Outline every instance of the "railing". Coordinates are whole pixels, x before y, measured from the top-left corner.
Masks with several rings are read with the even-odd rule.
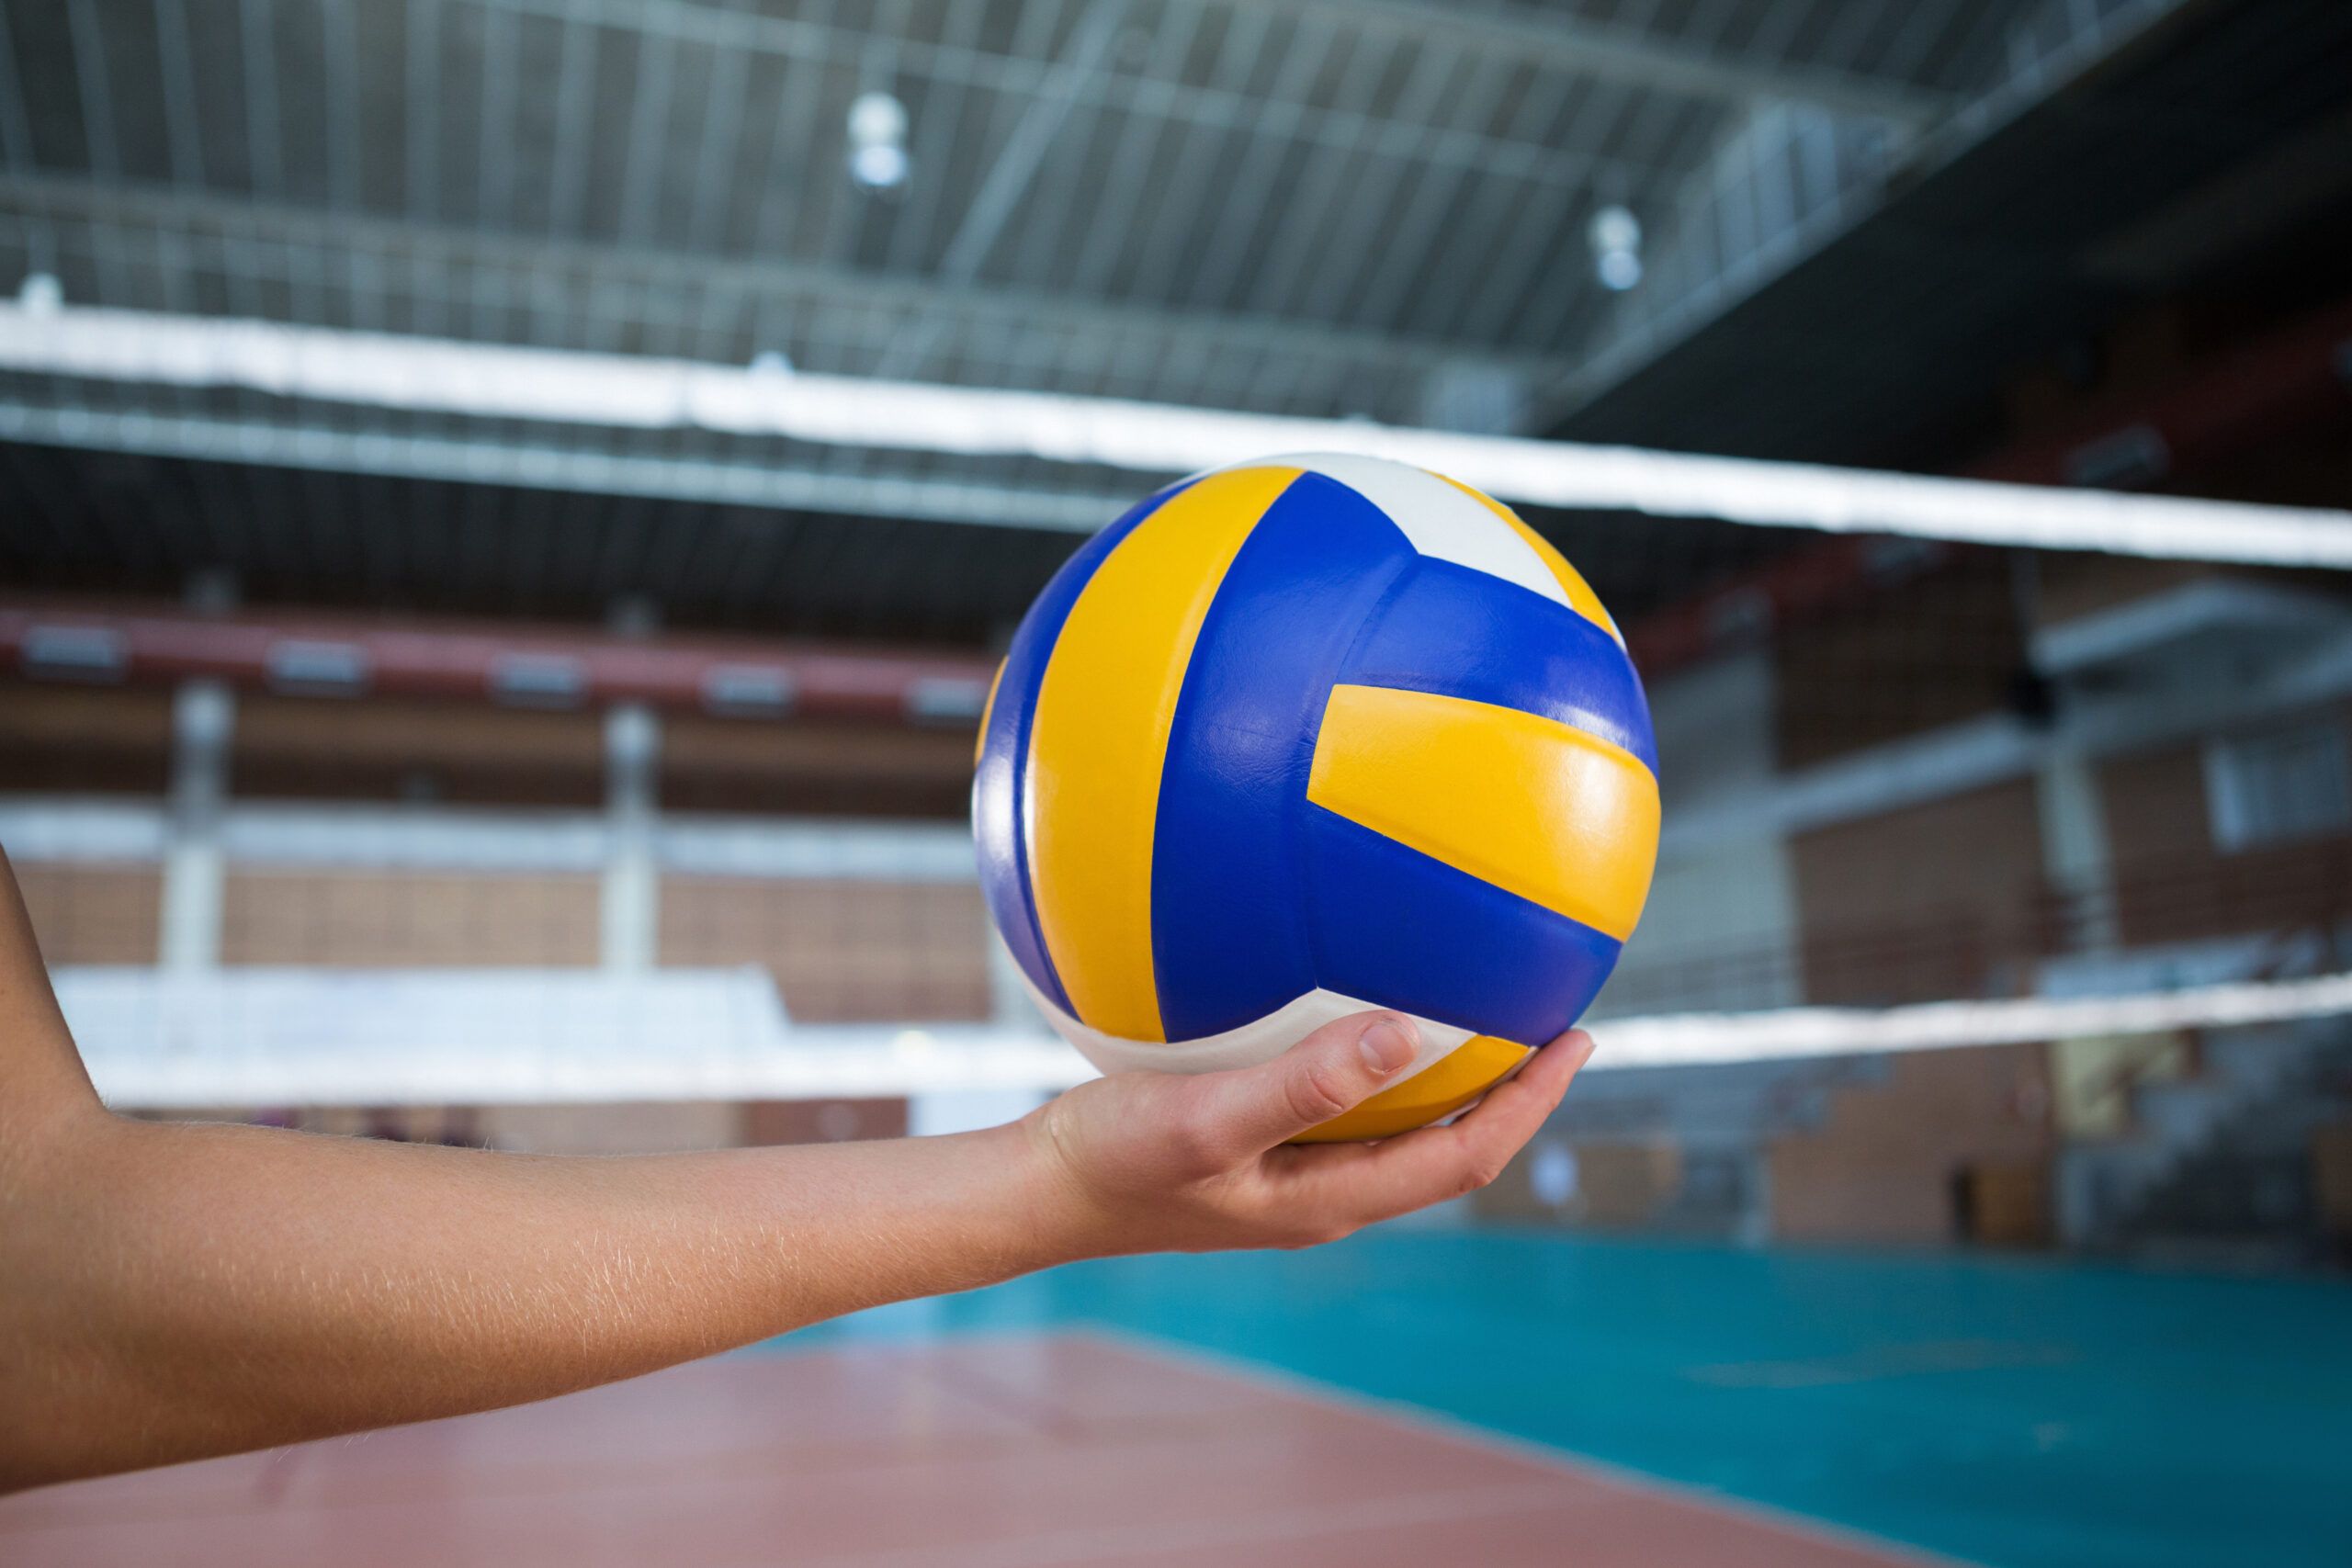
[[[2109,887],[2091,899],[2052,887],[2041,890],[2036,908],[2041,941],[2050,952],[2064,952],[2068,933],[2081,930],[2087,904],[2101,904],[2120,945],[2141,947],[2233,934],[2309,931],[2327,932],[2331,942],[2340,942],[2339,929],[2352,919],[2352,836],[2310,840],[2221,856],[2191,856],[2119,866]]]
[[[1927,896],[1911,908],[1695,945],[1658,920],[1636,939],[1595,1016],[1752,1010],[1802,1004],[1883,1007],[1950,998],[1993,998],[2109,984],[2109,962],[2130,976],[2109,988],[2156,988],[2187,981],[2352,968],[2352,839],[2335,838],[2223,857],[2195,856],[2121,866],[2108,885],[2086,890],[2035,882],[1969,901]],[[761,965],[777,980],[796,1015],[816,1020],[984,1019],[993,1011],[987,925],[959,830],[945,825],[881,835],[900,860],[871,864],[849,852],[858,834],[831,825],[690,835],[683,817],[664,818],[654,958],[662,966]],[[469,863],[436,863],[405,839],[338,829],[320,843],[282,830],[263,859],[231,825],[218,948],[226,965],[594,967],[600,963],[597,818],[578,813],[582,842],[549,836],[551,818],[483,812],[472,836],[443,833],[444,850],[491,847]],[[158,952],[161,827],[93,854],[20,852],[17,869],[51,962],[62,964],[149,964]],[[2223,969],[2173,976],[2152,954],[2233,945]],[[795,831],[791,856],[761,851],[767,839]]]
[[[2124,865],[2104,886],[2071,888],[2039,880],[1973,903],[1949,902],[1860,919],[1674,949],[1668,931],[1638,937],[1596,1011],[1600,1016],[1814,1004],[1889,1007],[1951,998],[1983,998],[2032,994],[2045,986],[2055,964],[2089,956],[2251,939],[2252,950],[2235,970],[2242,978],[2274,978],[2295,964],[2338,970],[2352,963],[2352,839],[2336,837],[2224,857],[2198,856]]]

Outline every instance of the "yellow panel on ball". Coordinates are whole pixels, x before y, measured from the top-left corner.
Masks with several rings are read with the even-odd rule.
[[[1071,611],[1043,678],[1030,761],[1035,896],[1045,941],[1080,1020],[1097,1029],[1137,1040],[1164,1039],[1155,990],[1150,935],[1151,859],[1158,795],[1170,727],[1195,637],[1226,567],[1266,507],[1297,475],[1291,468],[1252,468],[1215,475],[1178,494],[1136,529],[1093,577]]]
[[[1301,1143],[1359,1141],[1390,1137],[1442,1119],[1464,1108],[1512,1072],[1532,1054],[1528,1046],[1476,1034],[1430,1066],[1332,1120],[1320,1124],[1292,1141]]]

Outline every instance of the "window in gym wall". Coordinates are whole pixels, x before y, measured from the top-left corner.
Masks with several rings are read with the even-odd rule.
[[[2331,719],[2212,741],[2205,753],[2211,829],[2216,846],[2225,851],[2245,850],[2352,829],[2352,773],[2343,725]]]

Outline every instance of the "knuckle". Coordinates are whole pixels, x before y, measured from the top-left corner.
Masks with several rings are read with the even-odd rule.
[[[1352,1224],[1327,1219],[1316,1219],[1295,1223],[1289,1226],[1277,1245],[1284,1250],[1301,1250],[1329,1244],[1351,1235],[1356,1227]]]
[[[1457,1170],[1455,1181],[1456,1196],[1466,1195],[1487,1188],[1498,1179],[1506,1162],[1502,1157],[1482,1151],[1471,1154]]]
[[[1343,1112],[1351,1102],[1340,1074],[1328,1064],[1315,1063],[1290,1076],[1286,1084],[1289,1110],[1301,1121],[1314,1122],[1328,1120]]]

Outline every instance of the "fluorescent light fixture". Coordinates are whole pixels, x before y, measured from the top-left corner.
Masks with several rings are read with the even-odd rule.
[[[705,705],[717,714],[744,716],[777,716],[789,712],[795,696],[794,684],[787,671],[769,666],[734,665],[714,667],[705,675],[702,684]]]
[[[491,695],[497,700],[525,706],[568,708],[581,705],[588,689],[585,672],[578,660],[561,655],[514,654],[501,657],[491,671],[489,683]]]
[[[978,719],[986,705],[988,684],[981,680],[947,677],[925,677],[913,682],[908,690],[905,705],[909,716],[920,722],[965,722]]]
[[[2352,513],[2018,485],[1442,432],[1349,420],[1304,419],[1098,398],[808,374],[781,377],[730,366],[140,312],[66,308],[48,316],[0,303],[0,369],[163,387],[240,387],[285,397],[412,412],[632,429],[695,429],[845,446],[1031,457],[1168,477],[1290,451],[1379,455],[1445,473],[1509,502],[1977,543],[2290,566],[2352,568]]]
[[[128,650],[121,634],[109,628],[65,626],[36,626],[27,632],[20,655],[27,672],[61,679],[108,682],[121,679],[128,670]]]
[[[369,667],[365,650],[354,644],[304,639],[287,639],[272,645],[266,655],[267,678],[276,687],[299,693],[321,694],[355,694],[367,689]]]

